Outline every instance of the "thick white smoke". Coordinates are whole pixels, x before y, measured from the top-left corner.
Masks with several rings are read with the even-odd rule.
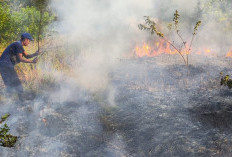
[[[116,93],[116,89],[111,83],[111,72],[117,67],[119,67],[120,59],[133,53],[136,43],[141,43],[149,37],[149,33],[138,30],[138,24],[145,22],[143,16],[150,16],[160,20],[163,25],[160,27],[166,27],[168,22],[172,22],[175,10],[178,10],[180,15],[180,25],[181,29],[180,33],[187,42],[190,42],[194,26],[198,20],[202,20],[202,25],[199,27],[197,35],[193,42],[192,49],[195,53],[200,49],[211,48],[215,50],[214,52],[227,51],[225,50],[220,50],[220,44],[215,39],[221,39],[221,30],[216,28],[215,22],[208,19],[210,15],[206,13],[207,5],[208,0],[200,1],[168,0],[146,0],[142,1],[138,0],[120,0],[116,1],[110,0],[71,0],[67,1],[63,0],[51,0],[51,5],[58,17],[57,30],[62,37],[65,45],[67,45],[67,49],[65,51],[68,63],[72,65],[72,76],[70,86],[74,86],[77,85],[91,91],[95,91],[104,90],[109,91],[110,95],[111,104],[114,104],[112,93]],[[73,93],[73,91],[67,92],[67,90],[74,88],[64,87],[65,90],[58,94],[63,97],[69,93]],[[178,36],[171,39],[177,43],[182,40],[177,41]],[[194,56],[190,56],[189,61],[193,63]],[[73,55],[77,57],[73,60]],[[67,96],[64,100],[69,98]]]
[[[165,70],[157,64],[143,62],[137,65],[133,62],[128,61],[125,67],[121,64],[121,59],[131,53],[136,43],[141,43],[148,38],[148,33],[141,31],[137,27],[139,23],[144,23],[143,16],[151,16],[164,21],[172,21],[174,11],[178,10],[185,23],[191,22],[195,23],[199,16],[203,23],[194,42],[194,46],[214,45],[217,49],[219,44],[214,39],[222,36],[220,35],[221,29],[217,29],[214,21],[207,19],[208,14],[198,14],[197,8],[204,9],[203,3],[208,0],[201,1],[183,0],[62,0],[52,0],[51,4],[58,17],[57,30],[62,38],[62,42],[67,49],[65,50],[67,63],[72,67],[72,74],[65,76],[58,72],[49,71],[56,78],[57,82],[62,82],[60,90],[54,91],[47,93],[50,101],[39,99],[34,101],[32,105],[28,102],[32,107],[33,111],[29,111],[25,108],[15,110],[15,104],[6,106],[12,102],[7,102],[3,109],[0,111],[1,115],[6,112],[16,110],[12,113],[12,119],[9,119],[9,125],[18,129],[12,129],[13,134],[21,136],[23,134],[29,135],[20,139],[19,150],[15,150],[11,155],[12,150],[8,150],[0,151],[0,156],[13,156],[18,153],[21,156],[70,156],[62,153],[66,152],[81,156],[96,156],[97,153],[101,154],[102,150],[109,149],[107,156],[113,156],[111,152],[115,150],[122,156],[126,156],[127,145],[124,143],[125,137],[119,133],[108,140],[106,149],[103,144],[96,148],[100,152],[96,152],[88,145],[93,143],[92,138],[97,140],[106,134],[99,123],[99,111],[103,110],[97,104],[105,101],[113,106],[121,105],[120,111],[126,115],[118,115],[119,119],[123,119],[126,127],[128,122],[133,122],[140,118],[146,122],[137,121],[142,124],[137,126],[141,132],[132,132],[138,142],[143,141],[143,136],[151,128],[153,123],[158,123],[158,129],[151,129],[151,136],[157,130],[166,126],[166,130],[160,130],[160,134],[144,139],[144,141],[153,140],[157,141],[156,145],[166,141],[162,139],[173,138],[168,134],[171,130],[171,135],[176,136],[173,126],[173,120],[180,120],[172,117],[182,115],[180,109],[181,105],[184,101],[188,107],[187,98],[182,95],[178,96],[178,92],[168,97],[167,93],[169,89],[166,85],[170,83],[170,91],[175,84],[177,86],[183,82],[172,82],[168,79],[175,80],[170,77],[164,77],[172,74],[178,77],[181,71],[172,67],[175,72]],[[111,72],[115,70],[117,76],[113,76],[116,81],[123,81],[120,88],[111,82]],[[98,95],[91,95],[86,89],[93,91],[103,90],[107,94],[99,98]],[[189,128],[192,132],[191,127],[185,127],[187,122],[179,127],[177,124],[178,134],[180,128]],[[124,84],[130,83],[133,89],[128,89]],[[183,33],[184,36],[189,36],[192,32]],[[173,109],[177,104],[180,105],[174,112]],[[129,123],[129,129],[136,129]],[[199,83],[196,75],[194,82]],[[187,120],[185,115],[179,118]],[[43,67],[44,72],[50,68]],[[159,121],[162,117],[166,117],[163,121]],[[47,124],[42,121],[47,118]],[[150,147],[146,142],[145,148]],[[132,114],[134,117],[127,119]],[[145,90],[140,91],[143,88],[148,88]],[[152,121],[147,121],[151,117]],[[152,149],[148,151],[152,154]],[[98,141],[106,142],[101,139]],[[162,101],[170,98],[170,100]]]
[[[152,0],[147,0],[142,2],[137,0],[133,0],[125,1],[121,0],[117,1],[111,1],[101,0],[97,1],[93,0],[83,1],[78,1],[72,0],[70,1],[58,0],[56,1],[52,1],[52,5],[59,18],[58,30],[65,38],[68,44],[78,48],[79,49],[75,53],[79,54],[79,59],[81,63],[75,69],[76,78],[79,84],[88,89],[97,90],[106,87],[109,82],[109,78],[108,76],[113,67],[117,65],[120,58],[126,53],[132,52],[133,41],[138,40],[138,32],[140,33],[137,27],[138,21],[152,9],[153,5]]]
[[[141,44],[148,34],[148,33],[140,31],[137,26],[141,23],[144,23],[143,16],[150,16],[166,22],[168,21],[172,22],[174,11],[178,10],[181,16],[180,25],[182,32],[179,33],[183,35],[184,40],[190,42],[194,26],[198,20],[202,20],[202,26],[199,28],[198,33],[193,43],[193,50],[196,51],[200,48],[211,47],[217,51],[221,45],[217,42],[223,37],[221,34],[221,29],[217,29],[217,25],[212,20],[208,20],[210,14],[206,14],[209,0],[200,1],[168,0],[146,0],[142,1],[138,0],[120,0],[116,1],[110,0],[71,0],[67,1],[63,0],[53,0],[51,4],[58,16],[58,31],[62,36],[66,44],[76,49],[75,53],[79,55],[78,57],[81,63],[76,66],[74,72],[78,83],[88,89],[97,90],[106,87],[110,79],[108,76],[113,67],[118,66],[118,60],[127,53],[132,52],[136,42]],[[174,37],[175,42],[179,42]]]

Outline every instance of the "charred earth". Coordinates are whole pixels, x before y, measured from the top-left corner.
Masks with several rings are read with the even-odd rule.
[[[132,156],[136,157],[145,156],[160,156],[164,157],[177,156],[232,156],[232,103],[232,91],[225,87],[220,86],[220,71],[231,73],[230,69],[224,68],[229,66],[224,61],[222,66],[208,63],[200,64],[190,64],[188,68],[184,65],[171,62],[165,64],[157,58],[141,58],[139,59],[120,60],[120,65],[109,74],[111,81],[109,88],[95,93],[87,91],[76,85],[72,84],[68,81],[62,83],[58,89],[49,95],[39,95],[32,101],[26,102],[25,106],[21,106],[12,102],[1,103],[1,107],[0,114],[8,113],[12,114],[7,121],[11,129],[11,133],[19,137],[15,147],[11,148],[0,147],[0,156],[93,156],[105,156],[109,157],[124,156]],[[59,97],[60,91],[65,89],[69,99],[58,100],[54,100],[54,96]]]

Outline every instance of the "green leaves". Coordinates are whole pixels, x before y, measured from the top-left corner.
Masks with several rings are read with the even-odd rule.
[[[226,75],[224,77],[222,71],[220,74],[221,78],[220,85],[223,86],[227,86],[230,90],[232,87],[232,78],[231,80],[229,75]]]
[[[11,115],[7,113],[8,114],[6,114],[1,117],[0,124],[6,120],[7,120],[7,118]]]
[[[180,15],[179,14],[177,10],[176,10],[174,14],[174,16],[173,21],[177,32],[179,32],[178,28],[179,20]]]
[[[10,130],[10,129],[6,123],[5,123],[3,127],[0,128],[0,145],[6,147],[13,147],[15,144],[17,140],[17,136],[14,136],[8,133]],[[10,115],[11,114],[6,114],[1,117],[1,122],[5,121]]]
[[[156,23],[152,20],[151,19],[149,16],[144,16],[145,18],[145,25],[141,24],[138,25],[138,28],[141,30],[145,30],[149,32],[153,35],[154,33],[158,36],[160,37],[164,37],[164,34],[158,31],[156,27]]]
[[[13,35],[14,37],[14,21],[11,17],[11,15],[10,6],[6,3],[2,3],[0,6],[0,45],[7,45],[5,44],[9,41],[7,40],[12,37]]]
[[[196,22],[196,24],[194,28],[194,32],[191,34],[196,35],[196,31],[197,31],[199,26],[201,25],[201,21],[197,21],[199,22]]]
[[[11,11],[10,5],[6,3],[2,3],[0,6],[0,47],[4,47],[11,42],[17,40],[19,40],[21,33],[25,32],[29,32],[36,40],[37,38],[39,29],[41,29],[41,33],[48,31],[48,27],[51,22],[55,19],[54,15],[47,11],[43,11],[42,14],[42,20],[40,20],[41,15],[41,11],[37,9],[38,8],[32,6],[30,7],[21,8],[16,11]],[[44,38],[43,34],[41,37]]]
[[[0,135],[5,136],[6,136],[9,130],[10,130],[7,124],[6,125],[5,123],[3,128],[0,128]]]
[[[16,22],[20,29],[20,33],[23,32],[29,32],[36,40],[37,38],[39,29],[41,25],[41,32],[46,32],[48,29],[48,25],[54,20],[54,16],[51,15],[47,12],[43,12],[43,17],[41,21],[40,18],[40,11],[38,10],[34,7],[25,7],[27,8],[23,8],[18,12],[14,15],[15,19],[17,19]]]
[[[149,16],[145,16],[145,24],[139,24],[138,26],[140,30],[145,30],[151,33],[152,35],[155,34],[159,37],[163,39],[164,41],[168,43],[179,53],[183,60],[186,65],[188,66],[188,56],[189,52],[191,49],[192,44],[194,37],[195,36],[199,26],[200,26],[201,22],[202,21],[198,21],[195,26],[194,29],[193,33],[192,34],[192,38],[189,47],[185,46],[187,45],[187,43],[183,38],[180,33],[180,31],[178,27],[179,23],[179,20],[180,16],[178,10],[176,10],[174,14],[173,21],[175,28],[176,33],[181,40],[182,41],[182,45],[177,45],[172,42],[171,41],[168,37],[164,36],[164,34],[158,31],[157,26],[157,25],[154,20],[152,20]],[[173,24],[169,23],[171,24],[168,24],[168,29],[171,30],[172,30]],[[184,49],[181,48],[184,46]]]

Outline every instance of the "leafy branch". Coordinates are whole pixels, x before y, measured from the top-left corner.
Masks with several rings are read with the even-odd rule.
[[[7,118],[11,115],[7,113],[8,114],[6,114],[2,116],[1,115],[0,124],[6,120],[7,120]]]
[[[3,127],[0,127],[0,145],[4,147],[14,147],[15,144],[17,140],[17,136],[14,136],[8,133],[10,130],[10,129],[6,123],[5,123]],[[11,114],[6,114],[2,116],[0,122],[0,124],[6,120],[10,115]]]
[[[176,50],[183,60],[186,66],[187,65],[188,67],[188,55],[192,45],[194,37],[195,36],[199,26],[200,26],[201,22],[202,21],[198,21],[195,26],[192,34],[192,38],[190,44],[188,48],[187,47],[186,43],[187,43],[183,38],[180,33],[179,26],[179,20],[180,16],[178,11],[176,10],[174,14],[173,23],[174,21],[175,31],[180,39],[181,39],[182,43],[182,44],[185,48],[183,53],[182,49],[182,45],[181,48],[178,48],[176,44],[175,46],[174,43],[169,40],[163,33],[159,31],[157,27],[157,23],[148,16],[144,16],[145,20],[145,24],[139,24],[138,27],[140,30],[144,30],[150,32],[152,36],[153,35],[156,34],[158,37],[162,39],[169,44]],[[168,27],[171,31],[172,25],[172,24],[169,24]]]
[[[232,79],[228,76],[230,75],[225,75],[224,77],[223,72],[220,73],[221,78],[220,85],[223,86],[223,85],[228,87],[230,90],[232,87]]]

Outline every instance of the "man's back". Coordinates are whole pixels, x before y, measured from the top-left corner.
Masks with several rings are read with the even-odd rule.
[[[24,51],[24,49],[20,42],[21,41],[17,41],[15,42],[14,42],[7,47],[2,54],[0,58],[0,63],[3,65],[9,66],[13,66],[18,63],[19,63],[19,61],[17,55],[19,53],[23,53]]]

